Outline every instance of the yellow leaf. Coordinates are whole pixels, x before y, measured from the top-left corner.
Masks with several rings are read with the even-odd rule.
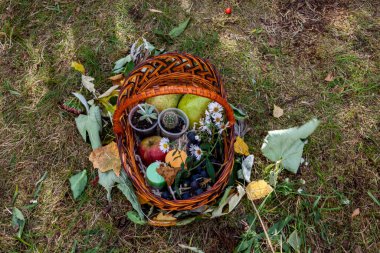
[[[85,74],[85,69],[84,67],[81,63],[74,61],[71,63],[71,67],[83,74]]]
[[[158,221],[176,221],[177,219],[175,217],[174,218],[172,214],[165,214],[161,212],[157,215],[157,216],[153,218],[153,220]]]
[[[250,182],[246,188],[248,199],[252,200],[256,200],[264,198],[268,195],[273,191],[273,189],[266,181],[262,180],[260,180],[256,181]]]
[[[89,157],[89,160],[93,163],[93,167],[98,169],[102,172],[106,172],[110,170],[113,170],[117,176],[120,176],[121,164],[121,163],[118,150],[117,145],[115,142],[111,142],[111,143],[105,146],[93,150]]]
[[[235,144],[234,142],[234,147],[235,153],[236,153],[248,156],[249,154],[249,150],[248,146],[241,137],[238,136],[236,139]]]

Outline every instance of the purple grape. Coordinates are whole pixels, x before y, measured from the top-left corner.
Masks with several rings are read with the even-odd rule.
[[[191,177],[191,181],[195,181],[200,178],[201,178],[201,175],[200,174],[196,174]]]
[[[200,174],[203,178],[204,178],[208,177],[208,173],[204,170],[202,170]]]
[[[190,185],[192,190],[197,190],[199,187],[199,182],[195,180],[196,181],[192,181]]]
[[[203,189],[200,188],[195,191],[195,195],[199,195],[203,193],[204,192]]]
[[[164,191],[163,193],[162,191],[161,197],[165,199],[170,199],[171,197],[170,193],[168,191]]]
[[[182,194],[182,199],[187,199],[191,198],[191,196],[189,192],[186,192]]]

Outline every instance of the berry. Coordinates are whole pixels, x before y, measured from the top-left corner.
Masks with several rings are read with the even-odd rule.
[[[200,186],[198,181],[192,181],[190,185],[190,186],[192,190],[196,190],[199,189],[199,185]]]
[[[165,199],[170,199],[171,197],[170,193],[168,191],[164,191],[163,193],[162,191],[161,197]]]
[[[200,174],[196,174],[192,176],[191,177],[191,181],[195,181],[200,178],[201,178],[201,175]]]
[[[204,178],[208,177],[208,173],[204,170],[202,170],[200,174],[203,178]]]
[[[204,192],[203,189],[200,188],[195,191],[195,195],[199,195],[203,193]]]
[[[232,13],[232,9],[229,7],[225,9],[225,14],[230,15]]]
[[[182,199],[189,199],[191,196],[189,192],[186,192],[182,194]]]

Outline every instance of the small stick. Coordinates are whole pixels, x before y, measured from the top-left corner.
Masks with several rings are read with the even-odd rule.
[[[172,186],[168,186],[168,188],[174,200],[176,200],[175,194],[171,187]]]
[[[275,252],[273,248],[272,244],[266,229],[259,213],[252,199],[251,202],[254,208],[256,214],[259,219],[260,223],[262,227],[267,240],[269,245],[272,252],[272,253],[276,253]]]

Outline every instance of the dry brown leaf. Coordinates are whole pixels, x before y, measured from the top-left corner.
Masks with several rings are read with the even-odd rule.
[[[353,212],[351,216],[353,218],[359,215],[360,213],[360,209],[358,208],[356,208]]]
[[[334,77],[332,72],[329,72],[325,79],[324,80],[328,82],[330,82],[334,80]]]
[[[180,168],[174,168],[169,166],[165,166],[161,164],[159,168],[157,168],[157,173],[161,175],[165,180],[168,186],[171,186],[174,182],[177,174],[180,170]]]
[[[235,153],[241,154],[247,156],[249,155],[249,150],[248,146],[241,137],[238,136],[236,139],[235,144],[234,142],[234,147]]]
[[[332,92],[337,93],[338,93],[338,94],[343,92],[344,90],[344,88],[338,85],[336,85],[332,90]]]
[[[276,105],[274,105],[273,110],[273,116],[276,118],[281,118],[279,117],[283,116],[284,112],[282,108],[281,108]]]
[[[111,142],[111,143],[105,146],[96,149],[92,151],[89,157],[89,160],[93,163],[93,167],[98,169],[102,172],[106,172],[110,170],[113,170],[117,176],[120,176],[121,164],[117,145],[115,142]]]
[[[109,80],[111,80],[113,85],[117,85],[122,86],[124,83],[126,79],[125,78],[123,74],[119,74],[114,76],[109,77]]]
[[[161,212],[157,215],[157,216],[153,218],[153,220],[158,221],[176,221],[177,219],[175,217],[174,218],[172,214],[165,214]]]
[[[249,200],[256,200],[264,198],[268,195],[273,191],[273,189],[266,181],[262,180],[257,180],[259,181],[254,181],[249,183],[246,188],[246,192]]]

